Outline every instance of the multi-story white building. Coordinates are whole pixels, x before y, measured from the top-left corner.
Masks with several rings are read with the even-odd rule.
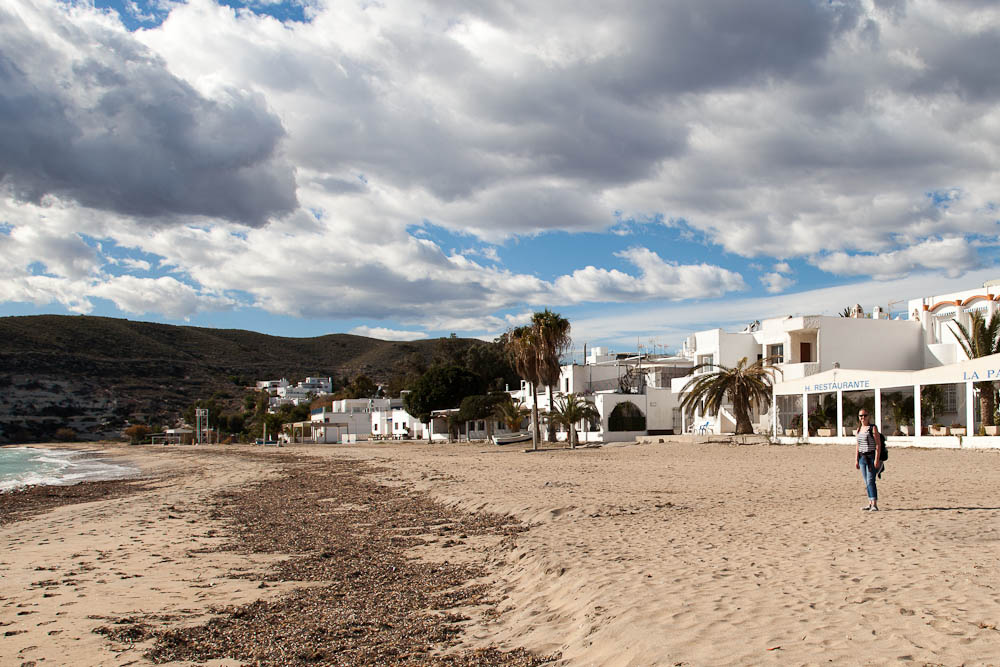
[[[877,346],[874,359],[868,339],[847,338],[852,355],[844,362],[821,368],[817,373],[802,377],[780,378],[774,389],[775,397],[773,435],[790,440],[806,438],[849,443],[857,424],[857,408],[867,408],[874,416],[874,422],[897,444],[955,447],[998,447],[997,427],[984,426],[982,392],[993,392],[1000,375],[1000,355],[969,359],[959,342],[958,323],[969,329],[973,313],[981,313],[987,322],[1000,310],[1000,286],[987,282],[983,287],[909,300],[906,323],[915,330],[915,341],[899,332],[879,329],[874,332],[887,343],[901,346],[894,357],[884,343]]]
[[[767,358],[776,369],[775,382],[794,380],[835,368],[868,368],[874,370],[915,370],[923,367],[925,354],[920,323],[902,319],[889,319],[876,310],[869,317],[857,306],[853,317],[809,316],[789,316],[756,321],[737,334],[716,329],[694,333],[685,341],[681,354],[697,366],[693,375],[672,379],[672,388],[675,394],[684,395],[687,385],[700,374],[714,371],[713,365],[736,366],[743,357],[750,363]],[[730,406],[726,406],[717,414],[704,415],[682,411],[683,432],[697,431],[719,433],[735,430],[735,419]],[[755,410],[750,418],[765,433],[770,427],[770,415]]]

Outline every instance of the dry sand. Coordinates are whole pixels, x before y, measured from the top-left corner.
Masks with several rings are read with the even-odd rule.
[[[378,477],[385,484],[411,486],[461,510],[505,512],[535,526],[506,542],[468,540],[444,550],[439,542],[413,550],[425,558],[486,562],[491,573],[487,580],[503,598],[496,616],[470,612],[462,646],[524,647],[540,655],[561,652],[563,664],[591,665],[1000,664],[1000,452],[894,449],[880,488],[881,513],[860,512],[866,494],[850,448],[842,446],[736,446],[669,442],[531,454],[479,444],[437,445],[402,443],[292,448],[283,451],[374,461],[388,469]],[[215,491],[279,472],[264,459],[217,457],[196,448],[140,448],[125,451],[145,470],[186,472],[133,496],[63,507],[0,529],[6,547],[1,558],[0,631],[20,633],[0,637],[0,664],[144,664],[139,651],[117,653],[92,629],[113,617],[137,613],[166,615],[190,624],[204,618],[208,607],[282,595],[291,584],[258,590],[251,581],[224,576],[236,567],[265,569],[267,557],[190,551],[221,540],[227,526],[200,519],[187,522]]]

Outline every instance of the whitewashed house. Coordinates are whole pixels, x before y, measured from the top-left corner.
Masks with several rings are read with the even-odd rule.
[[[322,443],[337,443],[345,441],[345,436],[353,436],[357,439],[367,439],[378,433],[374,429],[377,423],[375,415],[401,408],[402,399],[374,398],[372,399],[342,399],[333,401],[330,408],[324,407],[311,411],[311,425],[313,442]]]

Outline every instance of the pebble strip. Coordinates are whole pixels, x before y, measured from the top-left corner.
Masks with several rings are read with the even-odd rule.
[[[462,609],[476,605],[495,615],[498,602],[486,586],[469,582],[488,573],[482,565],[423,562],[405,553],[408,548],[436,540],[442,546],[461,544],[469,535],[513,536],[527,528],[509,517],[485,513],[470,514],[451,509],[407,488],[382,486],[371,479],[375,469],[365,463],[283,455],[284,475],[235,492],[218,493],[213,502],[212,515],[230,522],[234,541],[220,549],[242,552],[294,554],[275,565],[267,576],[273,581],[323,582],[317,586],[299,589],[277,599],[217,610],[218,616],[201,626],[162,630],[138,617],[96,630],[114,639],[135,642],[157,639],[146,656],[157,663],[182,660],[199,662],[228,657],[253,665],[427,665],[472,666],[513,665],[528,667],[549,663],[560,656],[536,656],[521,648],[505,652],[497,648],[455,651],[467,617]]]

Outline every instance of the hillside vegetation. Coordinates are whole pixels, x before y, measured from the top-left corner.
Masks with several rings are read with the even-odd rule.
[[[37,439],[67,421],[82,433],[95,433],[102,424],[112,428],[126,419],[164,422],[177,416],[196,399],[214,398],[238,404],[243,400],[245,386],[258,379],[288,378],[294,382],[308,376],[331,376],[340,381],[363,373],[376,382],[387,382],[409,364],[430,362],[443,339],[406,342],[392,342],[346,334],[333,334],[309,338],[276,337],[249,331],[177,326],[102,317],[45,315],[0,318],[0,415],[0,441]],[[445,339],[449,347],[461,349],[480,343],[470,339]]]

